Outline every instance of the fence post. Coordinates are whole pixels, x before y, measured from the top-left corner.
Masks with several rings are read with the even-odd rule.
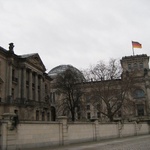
[[[66,145],[69,144],[68,137],[68,128],[67,117],[65,116],[60,116],[57,118],[60,123],[62,123],[62,145]]]
[[[99,124],[98,119],[95,119],[94,124],[95,122],[95,141],[98,141],[99,139]]]
[[[16,147],[15,140],[14,134],[15,136],[13,122],[13,117],[16,116],[14,113],[4,113],[2,116],[3,120],[2,118],[1,124],[2,123],[1,133],[1,137],[2,143],[1,141],[2,146],[1,144],[1,149],[4,150],[11,149],[12,147],[12,149]],[[12,138],[10,138],[10,135],[11,135],[11,137],[14,137]],[[12,133],[10,134],[10,131]],[[11,139],[11,141],[9,140]]]
[[[134,121],[135,127],[135,134],[137,137],[138,133],[138,126],[136,121]]]
[[[1,130],[1,148],[2,150],[6,150],[7,148],[7,122],[2,121]]]
[[[122,130],[124,126],[124,123],[123,123],[119,121],[118,124],[118,135],[120,139],[122,136]]]

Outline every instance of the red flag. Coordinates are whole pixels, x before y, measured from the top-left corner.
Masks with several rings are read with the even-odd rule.
[[[142,44],[141,44],[138,42],[132,41],[132,47],[135,48],[142,48]]]

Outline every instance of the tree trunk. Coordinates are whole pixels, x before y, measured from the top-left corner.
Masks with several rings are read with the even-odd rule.
[[[110,122],[113,122],[113,116],[111,115],[109,116],[108,117]]]
[[[113,122],[113,116],[111,111],[109,107],[108,112],[108,117],[110,122]]]
[[[75,115],[74,111],[71,111],[71,118],[74,123],[75,120]]]

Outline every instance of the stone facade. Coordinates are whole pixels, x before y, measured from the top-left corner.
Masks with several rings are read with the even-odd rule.
[[[150,113],[150,78],[149,60],[149,58],[147,55],[143,54],[144,55],[139,55],[127,57],[123,57],[121,61],[121,63],[123,70],[123,76],[129,74],[133,72],[135,73],[135,78],[137,79],[136,88],[137,89],[133,89],[135,90],[130,92],[132,92],[131,95],[135,104],[135,116],[146,117],[146,115],[149,119]]]
[[[63,95],[56,92],[55,85],[55,80],[49,75],[52,74],[53,76],[62,70],[64,70],[70,66],[68,65],[65,66],[61,65],[53,69],[47,75],[46,69],[39,55],[36,53],[24,55],[19,55],[15,54],[13,42],[12,44],[11,42],[8,51],[0,46],[0,116],[4,113],[15,113],[19,116],[19,120],[37,120],[54,121],[56,117],[62,115],[62,112],[58,113],[56,105],[62,99]],[[121,60],[122,71],[123,70],[121,79],[113,81],[115,87],[115,82],[119,82],[129,75],[134,72],[137,80],[136,87],[137,88],[130,92],[129,98],[134,102],[134,109],[130,112],[128,112],[127,117],[129,120],[131,119],[149,120],[150,114],[150,81],[149,58],[147,55],[137,55],[133,56],[123,57]],[[93,104],[92,104],[87,100],[91,98],[91,84],[100,85],[105,81],[98,82],[87,82],[81,83],[82,90],[83,88],[86,94],[84,94],[83,99],[85,105],[84,108],[76,109],[76,120],[89,120],[93,118],[99,118],[99,120],[107,120],[107,118],[100,113]],[[71,66],[71,67],[75,69],[81,75],[79,70]],[[119,111],[120,114],[123,112]],[[68,118],[70,117],[68,113]]]
[[[114,86],[116,85],[115,82],[118,82],[118,84],[128,76],[131,76],[132,74],[134,81],[134,88],[131,88],[133,89],[129,91],[128,98],[133,102],[132,105],[132,109],[130,110],[126,110],[126,112],[123,112],[122,108],[117,114],[116,112],[115,119],[119,120],[123,119],[123,117],[129,121],[136,120],[149,120],[150,118],[150,75],[149,62],[149,58],[147,55],[143,54],[142,55],[128,56],[122,58],[120,62],[121,62],[122,70],[122,74],[121,79],[117,80],[111,80],[114,82]],[[97,82],[92,82],[86,83],[83,85],[87,88],[85,89],[89,92],[86,92],[90,95],[86,95],[87,103],[86,113],[85,116],[89,119],[91,119],[93,117],[99,118],[99,120],[107,120],[107,118],[99,113],[99,112],[90,102],[90,100],[88,101],[90,98],[91,84],[96,84],[94,85],[99,86],[104,82],[109,82],[111,81],[103,80],[103,81]],[[130,107],[130,104],[127,106]]]
[[[13,43],[11,43],[9,49],[10,50],[3,49],[5,48],[0,47],[0,116],[4,113],[15,113],[19,116],[19,120],[51,120],[51,118],[55,119],[54,114],[52,118],[50,99],[50,86],[51,78],[47,75],[45,66],[44,65],[39,55],[36,53],[24,55],[18,55],[14,53],[13,47],[14,47]]]
[[[128,97],[132,103],[132,108],[130,108],[130,104],[126,104],[128,105],[130,109],[129,108],[128,110],[126,105],[126,110],[121,109],[117,112],[115,116],[114,115],[115,120],[127,119],[128,121],[140,119],[138,120],[149,120],[150,118],[150,75],[149,62],[149,58],[147,55],[143,54],[144,55],[139,55],[123,57],[120,62],[122,67],[122,74],[120,79],[108,81],[107,80],[95,81],[81,83],[82,90],[83,88],[84,90],[84,94],[83,99],[85,106],[79,110],[77,108],[76,116],[76,120],[90,120],[94,117],[95,118],[99,118],[99,121],[107,121],[108,119],[106,116],[101,114],[96,107],[98,107],[98,105],[93,105],[91,102],[93,89],[92,88],[97,86],[97,87],[102,85],[104,81],[105,82],[112,82],[112,86],[111,88],[115,89],[117,84],[118,87],[126,77],[132,75],[135,80],[134,83],[135,88],[132,88],[132,90],[128,92]],[[59,99],[62,99],[63,95],[59,94],[58,96],[55,92],[55,90],[51,84],[56,100],[59,101]],[[101,108],[105,110],[105,106],[103,103],[101,107]],[[61,112],[56,115],[62,115],[62,113]],[[53,79],[53,84],[55,84],[54,80]],[[70,117],[69,113],[68,112],[68,117]],[[54,72],[56,74],[59,72]],[[60,74],[60,69],[59,71]]]

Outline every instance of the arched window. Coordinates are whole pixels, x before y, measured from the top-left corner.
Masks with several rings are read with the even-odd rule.
[[[137,69],[138,65],[137,67],[137,63],[134,63],[134,69]]]
[[[139,89],[138,89],[136,90],[135,90],[133,94],[134,98],[140,98],[145,97],[145,94],[143,90]]]
[[[138,104],[137,107],[137,115],[140,116],[144,116],[144,105],[142,104]]]

